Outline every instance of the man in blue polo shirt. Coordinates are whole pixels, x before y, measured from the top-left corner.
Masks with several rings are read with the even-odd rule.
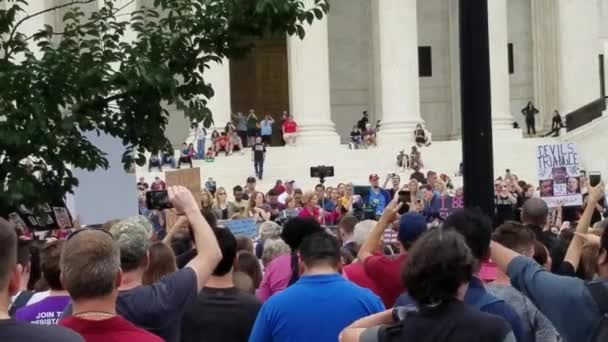
[[[463,235],[469,248],[477,262],[477,267],[474,271],[475,275],[479,273],[481,261],[489,257],[492,228],[492,221],[479,210],[462,209],[456,211],[446,219],[443,225],[444,229],[453,229]],[[465,302],[481,311],[499,316],[505,319],[509,323],[518,342],[526,341],[523,337],[523,328],[521,319],[510,305],[487,292],[481,280],[474,275],[468,285],[468,289],[464,299]],[[413,305],[414,303],[407,294],[402,294],[397,301],[396,306],[400,306]]]
[[[341,276],[338,272],[338,267],[340,263],[340,247],[336,238],[324,232],[319,232],[305,238],[300,246],[300,257],[304,265],[304,272],[298,281],[293,285],[273,296],[264,303],[257,317],[249,342],[289,341],[294,342],[337,341],[339,334],[343,329],[356,320],[369,315],[383,311],[384,307],[379,298],[367,289],[359,287]]]
[[[379,184],[380,178],[377,174],[371,174],[369,177],[370,186],[370,191],[366,202],[365,203],[375,210],[375,213],[378,217],[382,215],[386,207],[391,200],[390,196],[387,191],[381,188]]]

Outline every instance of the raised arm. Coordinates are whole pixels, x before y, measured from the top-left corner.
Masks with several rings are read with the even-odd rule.
[[[364,262],[369,257],[373,255],[373,252],[377,250],[383,236],[385,229],[399,217],[398,213],[403,203],[398,203],[398,195],[396,195],[386,208],[382,216],[376,225],[372,230],[360,249],[357,257],[360,262]]]
[[[362,334],[366,329],[375,327],[381,325],[387,324],[391,324],[395,323],[393,319],[392,313],[392,309],[365,317],[356,321],[352,324],[343,330],[339,336],[339,342],[359,342]]]
[[[576,233],[581,234],[586,234],[591,222],[592,217],[597,203],[601,200],[604,195],[604,185],[603,182],[595,187],[588,185],[589,191],[588,200],[588,204],[586,207],[576,228]],[[574,270],[577,270],[580,261],[584,240],[580,235],[575,235],[572,240],[566,254],[564,261],[568,262],[573,266]]]
[[[162,243],[163,243],[170,246],[172,240],[175,234],[180,230],[183,225],[187,224],[188,220],[185,216],[180,216],[170,229],[168,230],[166,235],[162,241]]]
[[[168,189],[169,198],[175,209],[179,215],[185,215],[189,223],[192,230],[195,245],[198,253],[196,257],[189,262],[186,266],[192,269],[195,273],[197,277],[197,286],[199,290],[203,287],[219,262],[222,258],[222,254],[214,234],[210,226],[202,215],[192,194],[188,189],[182,186],[173,186]]]

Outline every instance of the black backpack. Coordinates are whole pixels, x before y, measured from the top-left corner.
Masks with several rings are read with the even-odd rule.
[[[608,287],[599,281],[594,281],[586,284],[587,287],[590,293],[597,305],[599,309],[602,316],[599,327],[594,337],[593,341],[600,342],[608,341]]]

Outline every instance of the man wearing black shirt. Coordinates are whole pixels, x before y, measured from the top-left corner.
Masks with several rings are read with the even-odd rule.
[[[420,171],[420,166],[418,165],[414,165],[413,168],[414,172],[410,175],[410,181],[411,179],[415,179],[421,184],[426,184],[427,181],[423,173],[421,172]]]
[[[537,198],[530,198],[523,204],[521,216],[522,223],[534,232],[537,240],[545,246],[550,253],[552,261],[552,267],[551,271],[554,273],[563,274],[562,267],[568,245],[563,241],[559,239],[549,230],[544,229],[548,219],[549,211],[548,207],[544,200]]]
[[[261,137],[257,137],[255,143],[252,147],[252,159],[254,163],[255,172],[257,177],[261,180],[263,177],[263,165],[265,160],[266,148],[262,141]]]
[[[369,122],[369,116],[367,111],[363,111],[363,117],[358,121],[357,126],[361,132],[365,131],[366,127]]]
[[[226,342],[247,341],[261,305],[258,299],[253,295],[241,292],[233,284],[233,266],[236,255],[237,242],[232,233],[226,229],[215,229],[214,231],[223,256],[220,262],[198,296],[197,300],[188,306],[182,320],[181,342],[221,341]]]

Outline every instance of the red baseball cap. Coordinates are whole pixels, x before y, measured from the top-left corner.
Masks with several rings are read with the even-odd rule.
[[[380,179],[380,178],[377,174],[373,173],[375,174],[370,174],[369,179],[369,181],[375,181]]]

